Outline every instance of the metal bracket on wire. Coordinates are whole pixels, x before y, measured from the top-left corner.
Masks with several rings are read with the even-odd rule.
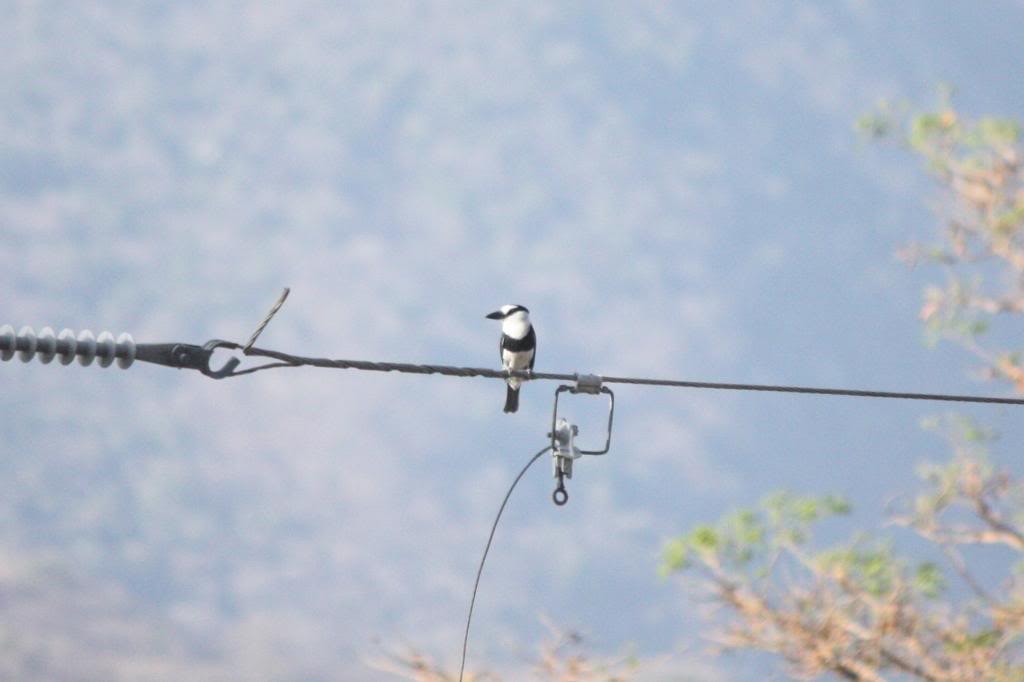
[[[569,501],[564,482],[566,478],[572,479],[573,462],[584,455],[598,456],[606,454],[610,448],[613,424],[615,400],[614,393],[608,388],[602,385],[602,377],[595,375],[576,375],[576,385],[561,385],[556,389],[552,416],[551,429],[548,435],[551,440],[551,447],[553,462],[553,474],[558,482],[551,496],[557,506],[564,506]],[[578,426],[559,416],[558,409],[559,397],[564,392],[593,395],[607,394],[609,398],[609,407],[605,443],[601,450],[586,450],[575,447],[575,439],[579,431]]]

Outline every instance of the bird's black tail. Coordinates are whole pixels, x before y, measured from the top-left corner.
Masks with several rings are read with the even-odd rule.
[[[507,386],[506,401],[504,408],[504,413],[514,413],[518,411],[519,397],[519,388],[515,388]]]

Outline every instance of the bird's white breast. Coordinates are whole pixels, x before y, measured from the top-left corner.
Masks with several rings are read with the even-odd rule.
[[[507,350],[502,350],[502,364],[505,369],[516,370],[524,370],[529,368],[534,352],[533,350],[527,351],[515,352]],[[513,388],[517,388],[522,385],[522,380],[514,377],[507,379],[507,383]]]

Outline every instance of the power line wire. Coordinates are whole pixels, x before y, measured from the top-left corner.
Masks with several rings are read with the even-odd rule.
[[[232,375],[247,374],[265,369],[303,366],[370,371],[505,379],[511,376],[527,380],[578,381],[582,375],[564,373],[512,371],[442,365],[384,362],[305,357],[255,347],[248,350],[247,355],[271,358],[279,361],[236,372]],[[650,378],[600,376],[600,382],[607,383],[683,388],[791,393],[859,397],[994,404],[1024,405],[1024,398],[995,397],[951,394],[887,391],[761,384],[706,382]]]
[[[101,366],[107,366],[116,359],[120,367],[127,368],[136,360],[175,367],[197,369],[207,376],[217,379],[241,376],[268,369],[305,366],[370,371],[507,379],[571,381],[580,387],[582,382],[587,383],[587,392],[594,392],[604,383],[702,389],[770,392],[990,404],[1024,405],[1024,398],[1015,398],[912,392],[906,392],[759,384],[709,382],[627,377],[604,377],[593,375],[523,371],[511,371],[466,367],[305,357],[254,347],[254,343],[287,299],[291,289],[284,288],[278,299],[244,345],[215,339],[200,347],[189,344],[136,344],[129,335],[123,334],[115,341],[113,335],[105,332],[95,339],[89,331],[83,331],[76,340],[71,330],[63,330],[58,338],[48,327],[37,337],[31,328],[25,326],[17,335],[9,324],[0,328],[0,360],[10,360],[17,351],[26,363],[38,353],[42,362],[49,362],[56,354],[65,365],[77,356],[82,364],[90,364],[95,357],[99,357]],[[238,370],[239,358],[233,358],[216,371],[209,366],[212,355],[216,349],[238,350],[247,356],[267,357],[276,361],[254,367]]]
[[[488,539],[477,570],[469,608],[463,642],[459,675],[459,682],[463,680],[468,644],[468,640],[475,601],[485,562],[489,552],[496,530],[499,521],[514,489],[529,468],[545,453],[550,450],[550,445],[533,455],[516,477],[509,488],[503,500],[492,525]]]
[[[136,361],[197,370],[214,379],[238,377],[269,369],[307,366],[368,371],[505,379],[512,377],[528,380],[549,380],[579,383],[585,379],[592,387],[610,383],[664,387],[788,393],[1009,405],[1024,405],[1024,398],[813,387],[785,385],[709,382],[649,378],[602,376],[572,373],[513,371],[443,365],[367,361],[308,357],[249,346],[270,320],[269,315],[246,345],[214,339],[202,346],[183,343],[136,344],[129,335],[123,334],[115,341],[113,335],[105,332],[98,338],[85,330],[76,338],[71,330],[63,330],[58,339],[48,327],[38,337],[31,328],[25,327],[16,334],[10,325],[0,326],[0,360],[11,360],[17,353],[25,363],[37,355],[45,363],[58,356],[65,365],[77,357],[84,366],[99,357],[101,366],[108,366],[116,359],[120,367],[127,368]],[[239,358],[231,358],[222,368],[214,369],[209,365],[213,354],[218,349],[241,351],[244,355],[271,359],[276,361],[238,370]]]

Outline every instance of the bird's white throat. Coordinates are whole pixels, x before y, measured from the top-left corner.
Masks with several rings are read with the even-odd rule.
[[[517,311],[502,320],[502,333],[514,339],[520,339],[524,337],[528,334],[531,327],[530,321],[527,313],[523,311]]]

